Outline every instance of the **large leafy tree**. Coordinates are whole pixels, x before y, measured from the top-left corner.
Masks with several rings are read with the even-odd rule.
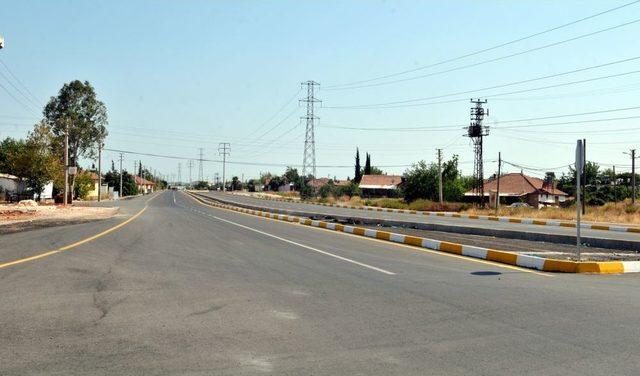
[[[90,83],[76,80],[63,85],[56,97],[52,97],[43,110],[44,120],[57,138],[58,152],[60,153],[67,127],[69,134],[69,165],[77,166],[80,157],[95,158],[98,143],[103,141],[107,135],[106,125],[108,124],[106,107],[103,102],[98,100],[94,89]]]
[[[10,163],[11,169],[10,173],[24,179],[28,187],[35,193],[40,193],[46,184],[57,179],[61,173],[62,167],[58,158],[53,152],[54,137],[48,125],[41,122],[30,132],[26,142],[17,143],[12,146],[7,156]]]
[[[404,191],[405,201],[410,202],[419,199],[427,199],[435,201],[438,199],[438,168],[437,164],[433,163],[428,164],[424,161],[420,161],[405,172],[405,182]],[[468,183],[460,174],[458,167],[458,156],[454,155],[450,160],[445,162],[442,167],[443,191],[445,200],[450,201],[456,201],[461,199],[465,191],[469,188]]]

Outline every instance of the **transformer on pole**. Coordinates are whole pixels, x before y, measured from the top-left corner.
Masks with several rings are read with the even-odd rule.
[[[321,101],[314,97],[315,86],[319,86],[319,83],[310,80],[302,83],[301,85],[307,85],[307,96],[305,99],[301,99],[300,102],[306,102],[307,111],[305,116],[301,117],[301,119],[306,119],[306,127],[304,149],[303,161],[302,176],[305,177],[310,173],[315,179],[316,175],[316,167],[315,144],[314,132],[315,120],[319,118],[314,113],[314,104]]]
[[[487,100],[471,99],[470,101],[473,105],[470,110],[470,124],[467,130],[467,134],[466,136],[470,138],[474,147],[474,186],[473,190],[475,195],[479,197],[480,206],[484,207],[485,202],[484,191],[483,160],[483,138],[489,134],[489,127],[482,124],[485,115],[489,115],[488,109],[484,109],[482,105],[487,103]]]

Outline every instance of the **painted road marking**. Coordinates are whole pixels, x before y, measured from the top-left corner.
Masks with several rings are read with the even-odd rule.
[[[157,195],[147,200],[145,204],[145,207],[128,219],[115,226],[89,237],[68,245],[32,256],[0,264],[0,269],[40,259],[71,249],[94,240],[110,233],[124,226],[137,218],[145,212],[148,207],[149,202],[159,196]]]
[[[391,242],[374,238],[368,238],[352,234],[355,227],[343,225],[335,225],[342,226],[342,231],[335,231],[317,227],[308,226],[295,222],[280,222],[286,224],[302,226],[306,229],[312,229],[322,231],[329,231],[334,234],[338,234],[346,236],[351,236],[357,239],[368,241],[374,241],[394,246],[407,248],[412,250],[445,257],[456,258],[463,261],[483,264],[537,275],[554,278],[554,275],[539,271],[526,269],[521,267],[498,263],[488,260],[478,259],[466,256],[448,253],[423,247],[436,246],[433,244],[422,244],[422,246],[415,246]],[[197,203],[201,205],[219,210],[238,213],[237,211],[221,207],[214,206],[200,201],[188,194],[186,195]],[[426,239],[418,238],[425,243],[432,243],[431,239]],[[244,212],[239,212],[246,215],[259,216],[257,213],[252,215]],[[211,217],[213,215],[205,214]]]
[[[269,237],[313,251],[319,253],[347,262],[370,269],[376,271],[389,275],[396,275],[396,273],[380,268],[338,255],[325,251],[303,244],[299,243],[256,229],[231,221],[195,210],[194,211],[208,216],[217,220],[243,228]]]

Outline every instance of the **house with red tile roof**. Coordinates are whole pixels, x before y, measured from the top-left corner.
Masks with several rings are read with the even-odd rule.
[[[135,183],[138,189],[138,193],[145,194],[151,193],[154,192],[155,187],[155,183],[136,175],[134,175],[134,177]]]
[[[398,189],[403,185],[404,181],[403,176],[393,175],[363,175],[359,185],[362,197],[393,197]]]
[[[500,187],[499,194],[501,204],[510,204],[516,202],[525,202],[533,207],[538,208],[549,206],[558,206],[563,202],[567,200],[568,194],[556,188],[553,182],[548,181],[538,178],[525,175],[522,173],[511,173],[500,176]],[[495,176],[486,180],[484,184],[484,195],[489,197],[491,206],[495,205],[495,203],[498,187],[498,180]],[[473,197],[477,195],[472,190],[464,194],[468,197]]]

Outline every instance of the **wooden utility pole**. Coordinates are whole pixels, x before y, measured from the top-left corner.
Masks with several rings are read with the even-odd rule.
[[[98,143],[98,194],[98,202],[102,201],[101,200],[102,190],[102,185],[101,164],[101,153],[103,145],[102,139],[100,139]]]

